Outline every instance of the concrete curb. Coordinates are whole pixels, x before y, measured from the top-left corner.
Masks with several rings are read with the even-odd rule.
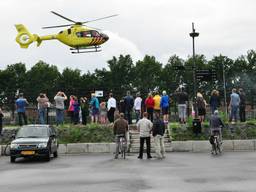
[[[73,154],[94,153],[113,153],[115,150],[115,143],[70,143],[68,144],[60,144],[58,150],[59,154]],[[174,152],[209,152],[211,148],[209,141],[173,141],[171,144],[171,151]],[[223,143],[223,150],[226,151],[256,151],[256,140],[224,140]],[[4,151],[5,145],[1,145],[0,148],[0,155],[4,155],[1,153]]]

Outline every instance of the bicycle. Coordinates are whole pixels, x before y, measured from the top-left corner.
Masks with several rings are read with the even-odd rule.
[[[213,155],[217,155],[222,153],[221,145],[222,143],[220,141],[220,135],[219,131],[213,131],[213,135],[211,136],[212,138],[211,137],[212,141],[211,143],[212,145],[212,153]]]
[[[119,140],[119,154],[121,154],[121,156],[124,160],[126,157],[127,143],[125,136],[126,135],[117,135]],[[116,153],[115,156],[116,157],[117,157]]]

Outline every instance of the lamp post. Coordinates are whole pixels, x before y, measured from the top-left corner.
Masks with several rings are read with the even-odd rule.
[[[195,106],[196,94],[196,70],[195,55],[195,45],[194,41],[195,37],[198,37],[199,35],[199,33],[197,32],[195,32],[194,23],[192,23],[192,31],[189,35],[192,37],[193,53],[193,83],[194,87],[193,85],[194,102],[195,117],[197,118],[198,112],[197,114],[197,110]]]

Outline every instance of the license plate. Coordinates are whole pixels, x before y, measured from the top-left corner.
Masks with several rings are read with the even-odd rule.
[[[34,155],[35,153],[35,151],[21,151],[21,154],[24,155]]]

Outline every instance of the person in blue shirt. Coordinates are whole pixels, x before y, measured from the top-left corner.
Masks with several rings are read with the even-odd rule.
[[[90,101],[90,106],[92,111],[91,118],[91,122],[95,122],[96,123],[98,122],[99,112],[99,107],[100,107],[98,98],[96,97],[95,93],[92,93],[92,97]]]
[[[18,115],[19,125],[22,126],[23,124],[22,118],[24,120],[24,124],[27,125],[27,119],[25,111],[26,112],[25,106],[26,108],[26,104],[27,106],[28,104],[27,98],[26,100],[23,96],[23,93],[21,93],[20,92],[19,97],[16,101],[16,107]]]
[[[169,104],[170,100],[169,102],[169,97],[166,93],[166,91],[163,91],[163,94],[161,98],[160,105],[162,112],[163,116],[163,120],[165,124],[167,124],[169,119]]]
[[[230,96],[230,102],[229,106],[230,110],[230,116],[229,120],[230,122],[234,120],[236,123],[237,121],[237,116],[240,102],[240,98],[238,94],[237,95],[237,91],[234,87],[232,90],[232,94]]]

